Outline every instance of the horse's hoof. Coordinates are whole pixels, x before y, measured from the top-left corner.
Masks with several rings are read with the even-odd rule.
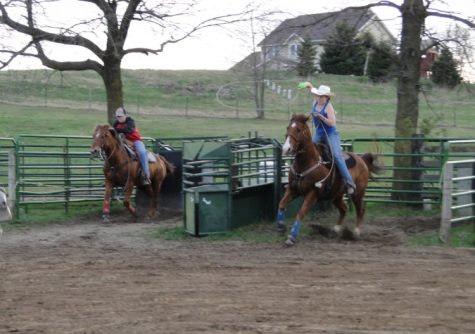
[[[342,226],[340,225],[335,225],[333,228],[333,230],[336,234],[341,235],[342,231]]]
[[[277,225],[276,229],[278,233],[283,234],[286,232],[286,228],[285,224],[284,224],[280,222],[278,222]]]
[[[315,233],[327,238],[336,238],[339,236],[338,233],[334,231],[335,230],[318,224],[312,224],[311,226],[313,229]]]
[[[296,240],[293,236],[289,235],[287,238],[287,239],[284,243],[285,246],[290,247],[295,245],[296,241]]]
[[[105,223],[109,223],[110,221],[110,216],[108,215],[103,215],[102,218],[102,222]]]
[[[358,240],[359,236],[359,230],[355,229],[345,228],[342,232],[341,238],[344,240],[354,241]]]

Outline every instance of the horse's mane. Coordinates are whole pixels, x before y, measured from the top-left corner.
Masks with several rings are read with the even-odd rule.
[[[309,118],[309,116],[304,114],[293,114],[291,118],[291,121],[299,122],[305,124],[308,122]]]

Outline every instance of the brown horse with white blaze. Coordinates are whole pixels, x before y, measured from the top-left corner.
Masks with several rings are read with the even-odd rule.
[[[308,211],[320,200],[331,200],[339,212],[339,217],[334,229],[339,234],[342,230],[342,224],[347,211],[347,207],[344,201],[345,187],[342,178],[333,163],[324,161],[322,157],[322,145],[315,145],[312,141],[312,136],[308,124],[309,116],[301,114],[293,114],[287,129],[285,142],[282,149],[283,155],[294,155],[294,160],[289,172],[289,182],[284,195],[279,204],[277,216],[277,228],[279,232],[285,232],[285,208],[291,201],[300,196],[304,197],[303,203],[297,214],[289,236],[286,242],[287,245],[293,245],[296,241],[301,224]],[[366,153],[361,156],[351,153],[347,153],[354,159],[355,163],[349,170],[356,185],[356,189],[351,199],[356,209],[356,224],[354,232],[355,237],[359,236],[364,217],[364,197],[371,173],[379,173],[383,168],[377,162],[377,155]]]
[[[103,205],[103,219],[105,222],[109,221],[110,211],[110,203],[113,187],[116,186],[124,187],[124,205],[135,218],[137,217],[136,208],[130,203],[130,199],[134,186],[145,191],[151,198],[149,206],[146,216],[151,219],[156,213],[158,202],[158,198],[162,184],[166,176],[174,172],[174,166],[163,157],[158,155],[153,155],[154,161],[149,161],[151,185],[142,185],[142,177],[140,171],[140,163],[138,159],[131,158],[125,147],[122,143],[116,131],[111,126],[107,125],[98,125],[94,130],[91,147],[91,152],[92,156],[104,158],[104,164],[103,171],[105,178],[105,191]]]

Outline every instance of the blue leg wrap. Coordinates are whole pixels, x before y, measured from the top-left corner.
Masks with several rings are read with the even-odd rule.
[[[278,223],[281,222],[283,223],[285,220],[285,211],[280,209],[279,209],[277,213],[277,221]]]
[[[296,239],[298,235],[301,225],[300,221],[296,220],[293,225],[291,230],[290,233],[291,236]]]

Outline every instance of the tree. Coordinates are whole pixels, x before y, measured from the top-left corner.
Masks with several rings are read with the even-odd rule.
[[[312,39],[306,35],[300,46],[297,52],[298,57],[299,61],[297,67],[298,76],[307,77],[315,73],[317,69],[315,65],[316,50],[312,43]]]
[[[402,17],[402,27],[398,61],[397,108],[395,122],[395,138],[409,138],[417,134],[419,117],[420,65],[422,53],[421,46],[422,36],[434,37],[431,32],[425,29],[425,22],[427,18],[432,16],[462,23],[472,29],[475,28],[474,18],[464,18],[446,11],[435,9],[438,1],[430,0],[402,0],[402,4],[399,5],[391,1],[382,0],[365,6],[351,7],[357,9],[384,6],[395,8]],[[399,181],[411,179],[412,165],[411,153],[412,149],[411,142],[400,140],[395,142],[394,153],[394,183],[392,188],[396,190],[393,194],[393,200],[411,200],[411,192],[412,184]],[[442,45],[443,39],[435,42]]]
[[[443,48],[440,57],[433,64],[431,69],[432,71],[431,80],[436,84],[441,86],[445,86],[449,88],[453,88],[461,83],[462,79],[458,71],[457,66],[457,62],[455,61],[451,52],[448,48]]]
[[[361,39],[356,37],[357,32],[355,28],[348,26],[345,22],[337,24],[335,31],[331,34],[325,44],[323,52],[320,59],[320,68],[325,73],[331,74],[354,75],[363,75],[366,53],[365,43]]]
[[[9,46],[2,45],[0,69],[7,67],[16,57],[37,57],[46,67],[60,71],[72,71],[93,70],[100,75],[104,83],[107,99],[107,117],[110,123],[114,118],[113,112],[116,108],[123,105],[123,95],[121,71],[121,64],[124,57],[136,53],[158,55],[169,44],[177,43],[195,34],[202,29],[213,27],[220,27],[247,20],[250,9],[235,13],[223,14],[190,24],[184,18],[190,18],[197,2],[192,0],[177,2],[142,0],[75,0],[77,6],[86,5],[90,16],[68,24],[53,26],[55,21],[48,18],[59,11],[58,6],[63,0],[53,2],[46,0],[28,0],[6,1],[0,0],[0,24],[5,30],[22,38],[28,38],[24,44],[14,49]],[[127,39],[133,27],[147,26],[150,32],[155,31],[145,46],[126,47]],[[63,61],[51,56],[51,46],[69,46],[72,60],[77,47],[88,52],[89,56],[79,61]],[[68,11],[72,2],[68,1]]]
[[[267,74],[267,62],[268,58],[266,52],[259,52],[257,49],[256,36],[261,35],[266,36],[273,25],[275,25],[275,17],[283,13],[280,11],[268,11],[261,14],[259,20],[255,20],[255,15],[250,15],[250,29],[246,26],[242,31],[238,31],[237,35],[232,36],[234,40],[240,39],[247,46],[250,39],[252,52],[246,59],[233,69],[234,73],[238,76],[240,81],[246,81],[250,79],[252,83],[252,88],[249,93],[254,101],[257,119],[265,119],[265,79]],[[236,95],[236,100],[240,97]]]
[[[367,72],[368,77],[374,82],[384,82],[389,81],[390,77],[394,76],[396,72],[395,65],[397,56],[393,48],[386,42],[379,42],[372,46],[369,57]]]

